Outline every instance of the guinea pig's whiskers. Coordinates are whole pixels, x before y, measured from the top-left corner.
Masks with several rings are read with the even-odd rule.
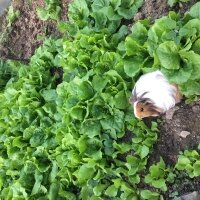
[[[148,92],[145,92],[141,94],[138,98],[142,99]]]

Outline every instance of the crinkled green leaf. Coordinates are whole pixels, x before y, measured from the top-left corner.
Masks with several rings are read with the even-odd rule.
[[[57,95],[56,90],[52,89],[50,90],[44,90],[42,91],[42,95],[46,102],[47,101],[55,101],[57,97]]]
[[[77,106],[73,107],[70,113],[72,117],[73,118],[79,120],[83,120],[84,116],[85,116],[86,112],[85,108],[80,106]]]
[[[188,66],[188,68],[192,68],[193,69],[191,75],[191,80],[197,80],[195,79],[199,80],[200,78],[200,76],[198,72],[199,72],[200,68],[200,55],[195,53],[192,51],[182,51],[181,50],[180,55],[182,58],[183,59],[184,59]]]
[[[127,97],[125,91],[120,91],[120,92],[116,94],[113,100],[114,102],[115,107],[121,109],[125,109],[128,105]]]
[[[117,195],[118,189],[113,185],[109,186],[105,191],[105,194],[110,197],[115,197]]]
[[[149,147],[148,147],[144,145],[143,145],[141,149],[140,155],[141,159],[145,158],[149,153]]]
[[[179,69],[180,67],[180,57],[178,53],[179,48],[178,47],[173,41],[168,41],[159,45],[156,52],[158,56],[161,66],[167,69]]]
[[[165,181],[165,179],[160,179],[158,180],[154,180],[152,181],[152,185],[156,188],[161,189],[163,191],[167,191],[167,187]]]
[[[191,162],[187,157],[183,156],[179,156],[178,161],[175,167],[179,170],[184,170],[187,165],[191,163]]]
[[[137,40],[136,40],[133,38],[129,36],[126,38],[125,45],[126,51],[128,56],[136,55],[140,55],[146,51],[145,48],[138,43]]]
[[[198,2],[192,6],[189,11],[189,14],[194,18],[199,18],[200,20],[200,2]]]
[[[74,173],[74,174],[76,177],[79,183],[83,183],[90,179],[93,175],[95,171],[94,168],[89,166],[89,164],[84,164],[82,165],[81,165],[79,169],[75,172]]]
[[[140,71],[142,67],[143,63],[143,59],[140,57],[131,57],[133,58],[129,58],[124,61],[124,70],[126,74],[130,77],[133,77],[137,75]]]
[[[97,92],[101,92],[105,87],[108,81],[109,80],[107,80],[103,77],[98,76],[94,76],[93,79],[92,83],[94,88]]]
[[[36,170],[35,173],[34,178],[35,176],[35,182],[34,186],[32,190],[32,193],[31,194],[33,195],[38,193],[40,189],[43,178],[43,176],[40,172]]]
[[[60,183],[58,182],[53,182],[50,186],[48,197],[49,200],[53,200],[58,198],[59,189],[60,187]]]
[[[104,193],[106,186],[107,188],[106,184],[98,184],[98,185],[94,187],[93,191],[94,191],[95,196],[100,196],[102,193],[103,191]]]
[[[156,199],[154,200],[158,199],[159,195],[158,193],[150,191],[151,190],[142,190],[140,194],[143,199],[153,200]]]
[[[96,136],[99,136],[101,131],[101,126],[99,122],[99,121],[88,120],[84,122],[82,126],[81,132],[83,135],[87,135],[90,138],[92,138]]]
[[[198,159],[194,164],[193,166],[194,170],[194,176],[199,176],[200,174],[200,162]]]

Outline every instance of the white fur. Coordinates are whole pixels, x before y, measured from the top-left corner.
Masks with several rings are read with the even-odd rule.
[[[138,98],[139,97],[145,92],[148,92],[142,97],[147,98],[148,98],[152,100],[158,108],[160,108],[165,112],[171,108],[175,106],[176,102],[175,96],[176,94],[176,87],[170,84],[166,78],[164,76],[158,69],[157,71],[148,73],[141,76],[137,82],[136,83],[135,87],[132,92],[133,96],[134,94],[134,90],[136,90],[136,94]],[[135,102],[134,105],[134,107],[136,106],[137,102]],[[135,108],[134,109],[135,112]]]

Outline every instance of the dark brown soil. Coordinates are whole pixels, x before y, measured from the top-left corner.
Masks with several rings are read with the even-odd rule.
[[[183,103],[181,105],[177,106],[177,109],[173,115],[172,119],[166,119],[166,117],[163,117],[164,122],[162,126],[161,124],[160,131],[159,140],[155,147],[156,152],[159,152],[159,156],[160,155],[170,164],[175,164],[177,159],[176,156],[179,152],[180,151],[182,151],[186,149],[193,149],[197,147],[200,142],[200,108],[200,101],[197,101],[197,102],[191,105],[187,105]],[[184,138],[181,134],[182,131],[187,131],[189,135],[188,135]]]
[[[174,11],[179,12],[182,14],[186,13],[191,6],[195,4],[199,0],[191,0],[187,3],[181,3],[174,5],[176,6],[170,7],[167,3],[168,0],[146,0],[136,16],[135,16],[134,20],[137,21],[138,19],[142,19],[147,18],[151,20],[152,21],[168,14],[170,10],[171,11]]]
[[[0,58],[9,58],[23,60],[29,59],[33,54],[35,50],[38,46],[42,44],[42,41],[38,39],[38,36],[51,35],[55,37],[61,36],[56,28],[56,24],[50,20],[44,22],[38,18],[36,11],[36,7],[44,7],[44,0],[35,0],[30,3],[26,0],[12,0],[12,4],[14,8],[20,10],[20,17],[16,20],[12,26],[12,30],[8,34],[5,42],[0,45]],[[61,3],[62,10],[61,17],[64,20],[66,20],[67,6],[70,0],[62,0]],[[0,23],[3,22],[0,28],[0,32],[2,27],[5,29],[5,16],[0,17]]]
[[[179,152],[188,149],[197,149],[197,147],[200,142],[200,100],[190,105],[186,105],[184,102],[177,106],[176,105],[176,110],[173,115],[171,119],[167,119],[166,116],[161,117],[163,121],[159,129],[160,130],[158,142],[155,145],[153,153],[148,161],[151,163],[159,160],[160,155],[168,165],[174,166],[177,161]],[[189,192],[199,191],[200,185],[200,179],[199,177],[192,179],[190,179],[183,173],[177,175],[176,179],[174,184],[170,185],[168,191],[165,195],[165,199],[172,199],[169,197],[172,192],[177,191],[179,195],[185,194]],[[183,131],[187,131],[189,135],[185,137],[181,134]]]

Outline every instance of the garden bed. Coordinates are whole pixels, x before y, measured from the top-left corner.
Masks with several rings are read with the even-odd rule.
[[[159,118],[162,121],[159,126],[158,140],[154,146],[153,152],[148,161],[150,166],[153,163],[158,162],[161,156],[167,165],[174,166],[177,161],[179,152],[188,149],[196,149],[200,141],[200,136],[199,132],[200,128],[200,101],[187,105],[184,101],[176,106],[174,112],[169,116],[163,116]],[[51,20],[45,21],[40,20],[37,15],[36,10],[37,7],[43,7],[45,3],[41,0],[36,0],[31,2],[20,0],[13,0],[13,7],[20,11],[20,16],[14,21],[10,30],[6,35],[6,39],[1,42],[0,47],[0,57],[4,59],[10,59],[29,62],[30,59],[36,49],[42,44],[42,40],[37,36],[49,36],[59,38],[62,34],[57,30],[55,22]],[[178,4],[171,8],[167,5],[167,1],[157,0],[159,1],[150,0],[146,0],[143,6],[139,10],[138,14],[132,20],[127,20],[125,24],[131,25],[140,19],[148,18],[153,21],[163,16],[167,15],[170,10],[180,12],[182,16],[193,5],[197,2],[197,0],[193,0],[188,3]],[[177,191],[179,195],[185,194],[199,189],[200,185],[199,178],[191,179],[187,179],[186,184],[183,183],[185,179],[182,174],[177,176],[174,184],[170,185],[168,192],[164,195],[166,199],[170,199],[171,193]],[[67,0],[62,0],[61,7],[62,8],[61,15],[62,20],[67,20],[67,8],[69,1]],[[6,14],[0,17],[0,31],[5,34],[6,26]],[[132,138],[132,135],[128,134],[121,139],[125,142],[130,142]],[[182,136],[181,132],[185,131],[189,134],[186,136]],[[155,119],[145,120],[147,125],[151,123],[149,121]]]

